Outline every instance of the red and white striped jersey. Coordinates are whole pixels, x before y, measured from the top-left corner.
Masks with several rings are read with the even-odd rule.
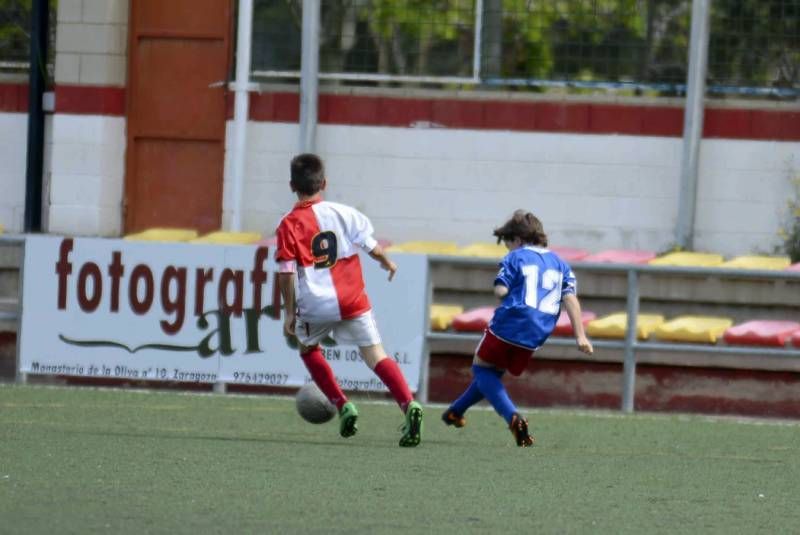
[[[353,318],[369,310],[371,306],[366,293],[358,251],[360,247],[369,253],[378,243],[372,236],[374,227],[366,216],[350,206],[319,200],[298,202],[292,210],[281,219],[277,231],[277,260],[280,272],[297,272],[296,298],[299,318],[311,322],[334,321]]]

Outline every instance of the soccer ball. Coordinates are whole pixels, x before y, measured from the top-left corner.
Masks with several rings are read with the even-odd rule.
[[[309,382],[300,388],[296,395],[296,408],[301,417],[308,422],[316,424],[320,424],[330,421],[337,413],[336,407],[331,403],[314,382]]]

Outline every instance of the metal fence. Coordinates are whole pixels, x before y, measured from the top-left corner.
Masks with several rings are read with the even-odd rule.
[[[623,381],[621,387],[621,411],[633,413],[635,404],[635,387],[637,360],[637,352],[648,350],[684,354],[731,355],[756,355],[760,357],[778,357],[788,359],[800,359],[800,349],[790,347],[733,346],[678,342],[670,343],[637,340],[637,320],[640,308],[640,278],[648,275],[668,278],[701,277],[717,280],[755,281],[771,284],[792,284],[800,282],[800,273],[791,271],[748,270],[716,267],[693,267],[596,263],[574,263],[573,268],[588,272],[626,275],[627,285],[625,301],[626,323],[624,340],[592,340],[594,347],[621,351],[623,359]],[[430,255],[428,259],[429,265],[442,264],[467,268],[481,266],[496,268],[497,260],[449,256]],[[477,344],[481,334],[468,334],[452,332],[427,332],[428,343],[434,341],[453,342],[466,341]],[[575,347],[575,340],[563,338],[550,338],[546,345]],[[429,299],[428,308],[432,303],[433,287],[428,290]],[[790,299],[787,304],[793,303]]]
[[[321,1],[320,77],[365,82],[411,82],[447,84],[455,83],[542,90],[549,87],[616,90],[672,95],[685,92],[692,0],[325,0]],[[707,80],[709,93],[796,98],[800,95],[800,0],[715,0],[711,2],[711,31]],[[299,76],[302,0],[255,0],[253,35],[253,73],[256,78],[294,78]]]
[[[29,66],[30,52],[31,0],[0,0],[0,73],[27,73]],[[48,52],[48,60],[49,72],[52,74],[55,54],[55,47],[57,0],[49,0],[50,30]]]

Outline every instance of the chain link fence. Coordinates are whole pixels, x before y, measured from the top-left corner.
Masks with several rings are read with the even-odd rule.
[[[686,79],[692,2],[688,0],[325,0],[321,1],[320,77],[363,82],[466,84],[541,91],[555,86],[572,90],[619,90],[660,95],[683,94]],[[797,98],[800,93],[800,0],[715,0],[711,3],[711,33],[709,50],[708,93]],[[296,78],[300,67],[302,0],[255,0],[253,67],[255,78]]]
[[[0,74],[26,74],[29,68],[31,15],[31,0],[0,0]],[[52,74],[55,54],[55,37],[57,6],[57,0],[49,0],[49,44],[48,49],[49,55],[48,62],[49,70]]]

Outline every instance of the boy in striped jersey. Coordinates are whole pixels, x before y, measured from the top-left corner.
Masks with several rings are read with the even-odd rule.
[[[364,361],[385,384],[405,415],[399,446],[416,447],[421,441],[423,411],[419,403],[415,401],[397,363],[385,353],[365,288],[358,251],[363,250],[387,272],[391,281],[397,269],[373,237],[373,229],[368,217],[351,207],[323,200],[322,193],[327,185],[323,161],[315,154],[301,154],[292,159],[290,187],[299,199],[293,209],[281,219],[277,231],[278,280],[285,307],[284,330],[287,335],[296,335],[300,345],[300,355],[313,380],[339,411],[341,437],[351,437],[357,432],[358,411],[342,391],[319,346],[320,341],[330,333],[339,343],[350,343],[357,346]]]
[[[508,425],[518,446],[527,447],[533,444],[533,438],[529,433],[527,420],[520,415],[502,383],[502,377],[507,369],[514,377],[521,374],[536,349],[543,345],[554,329],[563,305],[571,322],[578,349],[587,354],[592,354],[593,348],[585,333],[581,318],[581,308],[576,293],[576,278],[569,265],[556,254],[546,248],[548,241],[540,220],[529,212],[518,209],[504,225],[493,231],[498,243],[502,240],[510,252],[501,260],[499,271],[494,281],[494,295],[502,300],[477,347],[473,361],[473,380],[466,390],[441,416],[445,424],[461,428],[466,424],[464,414],[468,408],[485,398]]]

